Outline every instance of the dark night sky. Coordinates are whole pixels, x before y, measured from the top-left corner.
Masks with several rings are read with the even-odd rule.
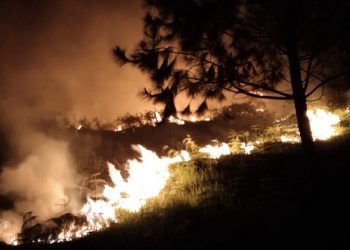
[[[19,121],[17,117],[35,119],[49,114],[60,113],[71,116],[85,117],[96,117],[103,120],[110,120],[123,113],[141,111],[151,108],[151,104],[140,100],[137,96],[137,92],[144,86],[146,79],[139,71],[128,66],[121,68],[114,61],[111,50],[115,45],[119,45],[131,51],[142,35],[142,20],[143,12],[141,0],[73,0],[0,0],[0,66],[0,106],[1,116],[7,120]]]

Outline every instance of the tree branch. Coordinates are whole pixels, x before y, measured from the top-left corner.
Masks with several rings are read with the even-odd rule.
[[[273,96],[263,95],[255,94],[243,89],[239,88],[237,88],[237,91],[233,90],[229,88],[223,88],[224,90],[237,94],[244,94],[248,96],[263,99],[281,100],[287,100],[292,99],[292,95],[291,97],[277,96]]]
[[[317,101],[321,99],[322,99],[322,98],[324,95],[325,86],[323,84],[322,89],[322,91],[320,97],[310,100],[306,100],[309,102],[312,102]]]
[[[309,93],[305,95],[306,97],[306,98],[312,95],[317,89],[330,82],[331,81],[332,81],[346,74],[346,72],[342,72],[338,74],[331,77],[327,79],[322,81],[313,88]]]
[[[306,90],[307,90],[310,78],[311,71],[312,65],[312,63],[314,59],[313,55],[310,55],[309,62],[308,60],[308,65],[306,73],[306,76],[303,82],[304,84],[304,88],[303,86],[304,94]]]
[[[293,96],[294,95],[283,92],[271,87],[266,86],[261,84],[249,82],[247,81],[240,80],[238,81],[246,85],[262,89],[266,91],[268,91],[282,96],[285,97],[289,98]]]

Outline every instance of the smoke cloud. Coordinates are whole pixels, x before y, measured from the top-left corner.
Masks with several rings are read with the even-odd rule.
[[[117,0],[95,1],[83,1],[55,0],[51,1],[37,0],[26,1],[14,0],[5,0],[0,2],[0,31],[2,35],[0,53],[0,80],[2,88],[0,92],[0,101],[1,112],[7,114],[14,114],[13,110],[21,111],[25,108],[25,114],[34,114],[41,117],[50,113],[58,113],[70,116],[97,118],[103,120],[110,120],[123,113],[130,112],[143,111],[149,103],[143,103],[137,98],[137,93],[145,82],[145,78],[137,69],[126,67],[120,68],[114,60],[111,49],[117,44],[131,50],[142,35],[142,1],[138,0],[124,1]]]
[[[15,234],[21,227],[23,214],[30,211],[42,221],[65,212],[76,212],[79,208],[78,187],[81,176],[76,172],[67,143],[50,137],[41,132],[38,125],[43,121],[59,116],[73,119],[88,118],[96,118],[103,121],[110,121],[127,112],[140,112],[151,107],[151,103],[141,103],[136,94],[145,83],[145,77],[139,70],[127,67],[120,68],[114,60],[111,49],[117,44],[131,50],[142,35],[142,17],[143,13],[141,0],[107,0],[103,1],[95,0],[32,0],[28,1],[18,0],[0,0],[0,31],[1,35],[0,58],[0,128],[16,154],[5,160],[1,151],[0,164],[0,193],[10,197],[14,202],[14,211],[1,211],[0,222],[0,239],[10,242]],[[63,212],[63,203],[68,204]],[[5,229],[10,235],[5,235]]]
[[[38,216],[38,221],[42,221],[67,212],[78,213],[81,207],[79,197],[79,191],[82,178],[76,171],[68,149],[67,143],[62,141],[58,141],[39,133],[31,133],[23,142],[22,148],[31,152],[19,163],[15,166],[8,166],[4,168],[0,178],[0,193],[10,196],[14,202],[14,209],[11,211],[6,211],[0,214],[0,230],[4,232],[4,235],[0,235],[0,239],[8,243],[14,240],[21,229],[22,221],[22,216],[28,212],[32,212],[33,216]],[[31,149],[25,147],[31,145]],[[29,145],[29,140],[33,142]]]
[[[0,192],[13,196],[16,201],[15,206],[15,210],[22,214],[30,211],[44,220],[55,214],[62,213],[62,206],[58,204],[63,202],[67,203],[69,211],[75,211],[78,207],[76,202],[73,198],[76,190],[78,189],[79,177],[75,170],[72,160],[69,155],[67,143],[54,140],[41,134],[31,135],[31,138],[36,144],[29,155],[22,160],[16,167],[9,167],[4,169],[0,178]]]

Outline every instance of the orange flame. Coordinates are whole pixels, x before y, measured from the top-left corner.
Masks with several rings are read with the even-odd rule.
[[[228,144],[226,143],[222,143],[214,146],[210,145],[207,145],[199,149],[199,152],[201,152],[209,155],[209,157],[215,159],[219,158],[224,155],[228,155],[231,154],[230,148]]]

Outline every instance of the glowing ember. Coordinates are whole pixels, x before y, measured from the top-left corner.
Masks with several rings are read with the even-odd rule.
[[[314,111],[309,111],[308,110],[307,115],[310,121],[310,124],[314,140],[326,140],[335,135],[336,135],[336,132],[334,127],[332,127],[340,122],[340,118],[336,115],[326,111],[322,109],[317,109]]]
[[[226,143],[222,143],[214,146],[211,145],[207,145],[199,149],[199,152],[201,152],[209,155],[210,158],[216,159],[222,156],[223,155],[228,155],[231,153],[229,145]]]

